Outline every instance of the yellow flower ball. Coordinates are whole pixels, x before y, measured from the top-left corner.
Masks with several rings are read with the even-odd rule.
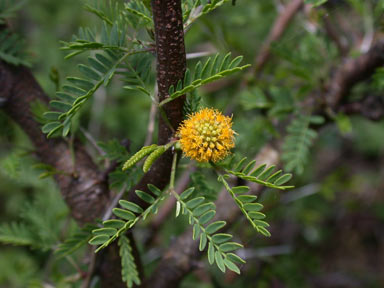
[[[200,162],[206,162],[211,161],[216,162],[226,157],[230,153],[230,149],[234,147],[234,132],[232,129],[232,118],[224,115],[215,109],[205,108],[189,116],[180,126],[177,132],[178,136],[180,139],[181,148],[185,155]]]

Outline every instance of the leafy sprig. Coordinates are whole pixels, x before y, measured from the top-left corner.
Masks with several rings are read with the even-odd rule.
[[[125,4],[125,8],[126,14],[130,14],[128,15],[132,17],[127,17],[128,20],[131,25],[136,28],[143,26],[149,28],[153,28],[153,25],[154,26],[152,17],[151,12],[143,2],[145,2],[141,0],[133,0]]]
[[[59,100],[52,100],[49,105],[55,110],[44,113],[44,116],[49,122],[43,126],[42,130],[49,137],[56,133],[57,131],[62,130],[62,136],[67,136],[71,128],[71,120],[76,113],[98,89],[102,85],[107,86],[110,82],[120,64],[124,62],[126,58],[135,53],[139,53],[144,51],[136,51],[129,53],[124,53],[112,50],[106,50],[105,53],[96,53],[94,57],[89,57],[88,59],[89,65],[79,64],[78,67],[83,76],[81,77],[67,77],[67,83],[62,88],[62,90],[56,93]]]
[[[193,75],[189,69],[186,70],[183,81],[179,80],[176,86],[171,85],[169,89],[169,97],[158,104],[161,106],[185,94],[193,91],[201,86],[218,80],[249,67],[250,65],[239,66],[244,56],[239,56],[231,60],[231,53],[227,53],[225,56],[217,54],[213,57],[209,57],[203,65],[200,61],[195,65]]]
[[[152,79],[152,69],[153,55],[146,53],[131,55],[129,63],[127,60],[121,67],[123,69],[116,72],[123,76],[122,80],[124,84],[123,88],[128,91],[135,93],[143,93],[148,96],[152,95],[149,89],[147,88]]]
[[[158,198],[155,198],[150,194],[140,190],[135,191],[136,195],[150,206],[145,210],[136,204],[132,202],[124,200],[119,201],[121,208],[113,208],[112,213],[120,219],[113,219],[107,220],[102,223],[103,227],[92,231],[93,237],[90,239],[89,244],[94,245],[101,245],[94,251],[97,252],[111,244],[111,243],[124,234],[127,230],[131,228],[141,219],[145,220],[150,213],[156,214],[160,203],[165,197],[160,189],[150,184],[148,186],[149,190]]]
[[[233,170],[226,169],[227,174],[224,175],[223,174],[224,178],[229,176],[228,174],[231,174],[244,180],[256,183],[264,186],[269,188],[273,188],[281,190],[284,190],[295,187],[288,185],[283,185],[287,182],[292,178],[292,174],[288,173],[283,174],[281,169],[275,172],[276,166],[274,165],[269,166],[269,167],[265,164],[255,167],[257,161],[253,160],[248,163],[245,162],[247,158],[243,157],[237,164],[235,164]]]
[[[239,274],[240,274],[240,270],[235,263],[246,263],[240,257],[232,252],[243,247],[241,244],[231,241],[232,235],[225,233],[216,233],[225,226],[226,222],[224,221],[217,221],[209,223],[214,217],[216,213],[216,205],[212,202],[206,202],[205,197],[199,196],[194,198],[190,197],[194,191],[194,187],[191,187],[179,195],[173,190],[172,191],[174,196],[177,200],[176,205],[176,218],[181,214],[187,216],[189,220],[189,224],[193,226],[193,239],[195,240],[200,237],[199,248],[200,252],[204,250],[208,243],[208,260],[210,264],[216,263],[216,264],[223,273],[227,268]]]
[[[26,2],[26,0],[18,0],[20,1],[14,0],[0,0],[0,24],[4,24],[7,18],[8,19],[13,18],[18,10],[22,8],[22,7]]]
[[[269,224],[263,220],[267,216],[260,211],[264,208],[261,203],[256,202],[258,196],[246,194],[251,189],[247,186],[241,186],[231,187],[226,179],[233,175],[247,181],[253,182],[268,187],[283,190],[293,188],[292,186],[283,185],[292,178],[292,174],[289,173],[283,174],[281,169],[275,172],[276,165],[272,165],[267,167],[266,163],[256,167],[256,162],[254,159],[246,164],[246,156],[238,162],[234,166],[232,170],[226,169],[227,174],[219,175],[218,181],[222,183],[241,211],[256,230],[263,235],[268,237],[271,235],[267,228]]]
[[[184,0],[182,5],[183,9],[183,16],[184,26],[186,30],[194,21],[195,21],[200,17],[211,12],[217,8],[230,1],[231,0],[214,0],[210,1],[206,0]]]
[[[305,165],[309,157],[310,149],[312,145],[314,140],[317,136],[317,132],[313,129],[310,128],[310,125],[316,125],[320,124],[324,122],[323,118],[319,116],[314,116],[299,114],[290,124],[287,128],[288,135],[284,138],[282,158],[285,164],[285,168],[289,171],[296,171],[296,173],[301,174],[303,173]]]
[[[257,230],[260,233],[267,237],[271,236],[270,232],[266,229],[270,225],[262,219],[266,218],[266,215],[260,212],[264,206],[260,203],[254,202],[258,199],[256,195],[245,195],[250,190],[248,186],[242,186],[230,187],[230,186],[223,176],[219,176],[219,182],[223,183],[226,189],[234,200],[237,205],[250,223],[251,223],[253,228]]]
[[[131,51],[127,47],[127,42],[125,37],[126,29],[125,27],[118,23],[115,23],[111,26],[110,26],[104,22],[100,34],[100,39],[97,41],[96,32],[89,28],[79,28],[78,34],[72,36],[72,40],[69,42],[61,41],[62,45],[61,50],[66,51],[73,51],[66,55],[64,59],[68,59],[85,52],[92,50],[104,50],[109,49],[127,53]]]
[[[24,51],[25,44],[23,39],[18,35],[12,32],[7,29],[3,29],[0,33],[0,59],[8,63],[16,66],[23,65],[29,67],[32,65],[26,58],[26,54]],[[0,23],[1,25],[1,20]]]
[[[74,234],[67,238],[64,242],[60,243],[55,251],[55,255],[59,258],[67,256],[72,254],[76,251],[82,247],[86,245],[92,236],[91,231],[95,229],[95,225],[92,225],[88,224],[74,233]]]
[[[134,258],[132,254],[132,247],[131,247],[129,239],[124,235],[122,235],[119,239],[118,244],[120,248],[119,250],[119,254],[121,258],[122,274],[122,279],[127,285],[127,287],[132,287],[134,283],[135,284],[140,286],[141,282],[137,268]]]

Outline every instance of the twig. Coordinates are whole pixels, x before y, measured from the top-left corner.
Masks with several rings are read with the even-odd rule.
[[[363,98],[361,101],[343,104],[340,108],[339,111],[343,113],[351,115],[352,114],[358,114],[368,119],[373,121],[377,121],[381,120],[384,116],[384,100],[379,96],[371,95]]]
[[[107,94],[105,86],[101,86],[95,93],[93,97],[94,99],[92,103],[91,111],[90,114],[90,118],[88,126],[88,130],[91,135],[96,135],[94,136],[98,139],[100,134],[101,126],[102,115],[104,111],[107,99]]]
[[[155,122],[156,118],[158,104],[154,102],[152,102],[150,111],[149,115],[149,119],[148,123],[146,139],[145,138],[144,146],[147,146],[151,144],[153,140],[153,135],[155,126]]]
[[[360,46],[360,50],[363,54],[364,53],[368,52],[371,47],[373,43],[375,33],[373,20],[372,17],[364,17],[363,22],[364,20],[364,27],[365,33]]]
[[[298,12],[303,5],[303,0],[292,0],[285,8],[278,17],[275,22],[266,40],[262,46],[260,51],[256,59],[255,63],[254,74],[257,75],[261,72],[264,67],[270,56],[271,45],[280,38],[283,34],[296,13]]]
[[[101,156],[105,157],[106,155],[105,151],[101,149],[101,148],[97,143],[97,142],[93,136],[87,131],[82,127],[80,127],[80,131],[81,131],[88,141],[95,149]]]
[[[118,202],[122,197],[127,188],[127,184],[125,183],[122,188],[119,192],[120,193],[116,194],[107,208],[102,218],[102,221],[106,221],[106,220],[110,219],[110,218],[112,214],[112,209],[116,207]]]
[[[89,253],[90,257],[88,268],[84,282],[83,282],[81,287],[84,288],[88,288],[90,284],[91,279],[94,272],[95,266],[96,261],[95,246],[92,246],[90,249]]]
[[[153,242],[157,233],[161,228],[171,214],[177,200],[173,197],[168,197],[165,203],[164,203],[154,219],[151,222],[150,233],[145,241],[147,246],[148,245]],[[186,188],[190,180],[190,175],[195,171],[196,167],[191,165],[187,170],[184,171],[177,181],[175,187],[175,191],[179,194],[183,192]]]
[[[212,51],[204,51],[202,52],[188,53],[186,56],[186,58],[187,60],[192,59],[208,56],[213,54],[214,53],[216,52]]]
[[[347,55],[349,50],[348,44],[346,40],[340,35],[336,29],[335,25],[331,20],[328,15],[323,16],[324,27],[326,32],[330,38],[335,44],[338,50],[340,55],[343,57]]]
[[[384,64],[384,39],[381,39],[374,44],[368,52],[357,58],[350,58],[345,60],[340,67],[332,77],[325,96],[327,103],[331,108],[335,108],[348,93],[355,84],[366,79],[372,75],[376,69]]]

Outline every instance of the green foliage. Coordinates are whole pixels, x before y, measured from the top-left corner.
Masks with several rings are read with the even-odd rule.
[[[126,32],[123,25],[123,27],[116,23],[111,27],[106,24],[103,25],[100,34],[100,39],[98,42],[96,39],[96,32],[89,28],[80,28],[78,34],[72,36],[72,42],[66,42],[62,41],[62,50],[67,51],[75,51],[68,54],[65,58],[67,59],[88,51],[91,50],[108,50],[106,49],[114,50],[122,52],[129,52],[126,48],[126,41],[124,36]]]
[[[302,163],[306,173],[297,177],[294,182],[305,185],[276,198],[277,191],[265,190],[257,199],[247,192],[248,165],[235,169],[222,163],[241,177],[234,184],[223,176],[220,183],[215,182],[213,170],[209,164],[199,164],[198,172],[192,174],[190,185],[196,188],[186,201],[200,197],[206,198],[200,205],[214,201],[224,181],[228,182],[228,192],[251,225],[236,220],[230,233],[237,236],[236,242],[247,244],[243,255],[247,255],[247,262],[262,261],[262,269],[243,269],[247,272],[230,283],[215,269],[208,269],[213,283],[202,283],[196,274],[186,278],[181,285],[187,287],[213,286],[250,287],[270,287],[277,283],[290,287],[312,286],[324,266],[335,272],[334,259],[330,263],[328,255],[340,249],[334,239],[356,239],[338,258],[338,263],[350,263],[349,259],[358,259],[367,248],[379,251],[381,240],[372,229],[381,223],[383,206],[377,187],[383,187],[378,167],[383,153],[383,121],[373,122],[348,114],[347,109],[343,114],[337,110],[334,121],[319,132],[315,141],[318,155],[338,156],[339,163],[330,169],[322,169],[329,161],[315,162],[320,156],[310,157],[314,140],[307,140],[309,152]],[[50,96],[60,86],[58,74],[54,75],[52,85],[47,76],[51,66],[59,67],[60,75],[72,75],[88,81],[87,76],[77,76],[75,61],[60,62],[63,57],[56,50],[57,36],[66,39],[63,49],[71,57],[79,54],[77,61],[85,62],[87,56],[98,54],[109,56],[105,50],[124,54],[143,49],[150,52],[131,55],[117,67],[112,81],[105,90],[107,97],[100,105],[98,96],[91,108],[88,101],[71,117],[75,128],[78,116],[81,127],[90,127],[90,133],[96,138],[112,165],[124,163],[129,155],[114,137],[118,139],[129,138],[134,151],[139,150],[144,139],[150,103],[148,95],[155,101],[154,86],[153,24],[149,1],[95,0],[85,8],[95,16],[80,14],[78,1],[58,1],[36,0],[15,20],[7,21],[13,29],[27,32],[28,51],[39,60],[33,72],[39,83]],[[201,104],[233,113],[236,147],[234,158],[242,154],[253,157],[267,141],[278,142],[286,136],[281,128],[290,122],[303,99],[315,96],[326,88],[336,68],[344,59],[361,55],[361,40],[366,44],[370,35],[379,35],[382,28],[371,30],[375,26],[383,26],[382,15],[383,1],[333,1],[322,9],[311,9],[305,20],[299,12],[287,26],[284,35],[272,45],[271,56],[259,76],[241,75],[202,89],[194,89],[189,92],[184,107],[184,116],[196,112]],[[209,1],[183,0],[183,7],[187,52],[232,51],[251,63],[262,46],[278,14],[275,1],[238,1],[234,8],[229,1]],[[8,223],[1,226],[2,242],[39,247],[41,229],[23,219],[13,222],[23,204],[29,201],[32,193],[43,193],[47,181],[38,180],[38,175],[24,170],[32,166],[14,152],[14,147],[26,147],[26,153],[33,153],[33,149],[21,130],[7,120],[0,126],[0,184],[1,220]],[[53,262],[49,261],[50,253],[6,245],[0,248],[0,287],[81,287],[80,272],[61,258]],[[46,216],[42,218],[55,219],[55,228],[62,230],[57,239],[67,239],[53,241],[58,254],[72,255],[82,271],[85,267],[75,251],[96,235],[78,229],[68,237],[62,235],[68,228],[62,224],[64,213],[57,218]],[[364,287],[381,286],[379,277],[365,266],[352,261],[355,267],[342,267],[349,278]],[[133,166],[128,171],[121,171],[120,166],[108,176],[110,188],[132,187],[143,175],[142,169]],[[383,72],[379,69],[375,77],[354,88],[345,103],[359,101],[384,87]],[[125,235],[119,237],[123,279],[129,284],[134,283],[135,267]],[[327,34],[323,21],[328,19],[336,32],[352,51],[341,58],[333,40]],[[162,244],[175,237],[175,231],[184,231],[185,220],[165,221],[160,238]],[[360,214],[369,216],[370,225],[362,227],[355,221],[356,229],[342,229],[350,219],[358,220]],[[203,224],[204,229],[224,229],[211,233],[212,237],[229,228],[219,219],[211,224]],[[215,258],[217,250],[207,239],[206,248],[211,262],[221,265],[220,254]],[[266,221],[275,227],[273,241],[258,234],[253,227],[261,227],[266,236],[268,232]],[[290,175],[281,173],[269,180],[270,184],[284,186]],[[145,273],[155,268],[147,263],[152,259],[151,247],[144,247]],[[37,121],[55,122],[40,117],[42,111],[36,102],[31,106]],[[39,210],[61,210],[47,198]],[[220,11],[202,17],[204,6],[213,7],[220,5]],[[59,173],[52,167],[40,165],[44,170],[42,178]],[[327,184],[329,176],[314,174],[319,169],[332,175],[337,171],[340,175]],[[191,162],[183,158],[176,172],[176,177]],[[128,211],[138,216],[141,210],[132,204],[125,203]],[[261,165],[266,178],[280,172]],[[87,25],[73,39],[69,37],[78,25]],[[337,25],[340,19],[351,19],[346,27]],[[292,154],[296,159],[299,143],[296,138]],[[336,125],[349,137],[340,137]],[[377,259],[368,255],[367,262],[377,263]],[[293,234],[288,243],[284,237],[287,232]],[[335,217],[335,213],[341,209],[344,217]],[[0,0],[13,6],[18,1]],[[326,1],[308,0],[312,5]],[[102,107],[102,113],[96,113],[94,107]],[[129,217],[126,213],[115,210],[120,216]],[[99,285],[95,276],[90,285]],[[125,44],[110,40],[115,36]],[[258,202],[268,207],[268,213],[261,207]],[[355,275],[356,268],[364,278]],[[239,260],[228,252],[227,257]],[[306,129],[314,129],[311,122]],[[326,272],[321,280],[327,281]],[[201,231],[196,239],[201,241]],[[27,283],[31,277],[37,280]],[[352,192],[343,197],[345,191]],[[193,75],[194,63],[190,68]]]
[[[39,245],[36,240],[33,233],[30,231],[27,224],[21,223],[11,222],[13,223],[5,223],[0,226],[0,242],[7,244],[27,246],[30,246],[39,247]]]
[[[326,3],[329,0],[305,0],[306,5],[307,4],[311,4],[315,7],[320,6]]]
[[[47,112],[44,115],[49,122],[43,126],[42,130],[49,137],[53,136],[56,132],[62,130],[62,136],[67,136],[71,128],[71,120],[76,113],[98,89],[101,85],[108,86],[118,67],[130,54],[128,53],[117,52],[112,50],[106,50],[106,53],[98,53],[93,57],[88,58],[89,65],[78,64],[79,71],[83,74],[83,78],[75,77],[67,77],[67,84],[63,85],[62,90],[56,93],[59,100],[52,100],[49,105],[56,110]]]
[[[229,173],[241,179],[259,184],[269,188],[273,188],[281,190],[285,190],[294,187],[292,186],[285,186],[284,184],[292,178],[292,174],[288,173],[283,175],[282,170],[275,171],[276,166],[274,165],[267,167],[266,163],[256,167],[256,162],[257,161],[253,160],[246,164],[246,156],[237,162],[231,170],[227,169],[225,171],[229,174],[225,174],[221,177],[218,178],[222,180],[230,176]]]
[[[384,89],[384,68],[377,68],[373,76],[373,80],[376,87],[381,90]]]
[[[15,17],[15,13],[20,9],[22,8],[22,7],[26,2],[26,0],[0,0],[0,24],[4,24],[6,20],[11,18]]]
[[[29,253],[22,251],[26,249],[15,249],[9,247],[0,250],[1,255],[0,260],[0,284],[2,287],[17,288],[22,288],[26,287],[33,288],[27,285],[32,278],[38,277],[40,273],[39,268],[39,264],[38,259]]]
[[[291,41],[281,41],[272,45],[272,51],[282,60],[276,72],[276,86],[280,88],[282,80],[285,84],[282,88],[295,96],[300,101],[303,97],[307,97],[312,91],[318,89],[329,76],[332,60],[337,59],[338,51],[334,45],[332,45],[324,35],[316,35],[312,33],[299,33],[296,31],[297,34],[293,35]],[[297,47],[296,42],[300,41],[301,45]],[[299,87],[296,83],[300,83]],[[294,113],[294,110],[289,111]],[[278,100],[283,101],[283,99]]]
[[[111,26],[113,26],[113,23],[115,19],[119,19],[120,15],[121,7],[122,9],[121,1],[115,1],[109,0],[105,1],[96,0],[92,1],[88,1],[86,2],[91,2],[93,3],[88,3],[84,5],[84,9],[100,18],[102,21]]]
[[[17,66],[19,65],[30,66],[30,62],[26,58],[26,54],[24,50],[25,46],[24,39],[15,33],[13,33],[6,28],[3,27],[0,31],[0,59],[10,64]],[[14,17],[16,12],[24,5],[26,1],[4,0],[0,0],[0,25],[6,24],[6,20]]]
[[[134,15],[133,18],[142,16],[137,9],[147,9],[142,4],[137,1],[131,1],[125,5],[124,10],[116,1],[113,5],[112,1],[102,4],[97,2],[93,5],[86,5],[86,9],[99,17],[102,23],[100,32],[90,28],[80,28],[78,34],[73,36],[71,42],[62,42],[63,46],[61,50],[70,51],[66,58],[67,59],[85,52],[89,52],[92,50],[102,50],[88,57],[88,65],[80,64],[77,66],[82,76],[80,77],[67,77],[67,83],[63,85],[62,89],[56,93],[57,99],[51,101],[50,105],[53,110],[44,114],[48,122],[43,126],[42,130],[49,137],[57,135],[60,130],[63,137],[67,136],[71,129],[71,123],[73,118],[77,113],[102,85],[107,87],[115,74],[122,74],[127,84],[124,88],[136,91],[141,91],[148,95],[151,95],[144,83],[149,79],[151,62],[151,58],[144,56],[133,57],[132,61],[128,61],[127,57],[140,53],[146,52],[142,43],[133,39],[127,40],[128,27],[129,23],[128,19],[132,19],[125,14]]]
[[[56,224],[64,214],[65,216],[66,208],[62,202],[57,200],[57,198],[51,193],[45,192],[36,195],[33,203],[26,203],[20,213],[21,222],[13,222],[0,224],[0,242],[7,244],[29,246],[43,250],[50,250],[57,243],[60,231],[60,227]]]
[[[221,6],[227,2],[231,1],[229,0],[214,0],[210,1],[204,0],[183,0],[182,9],[183,7],[183,19],[185,24],[183,25],[187,28],[189,26],[196,20],[200,17],[212,11]]]
[[[190,93],[187,94],[185,104],[184,102],[183,111],[184,116],[186,116],[191,115],[199,110],[201,106],[201,98],[199,94],[198,94],[196,90],[195,90]]]
[[[20,177],[21,167],[21,156],[14,152],[7,156],[0,166],[3,173],[4,173],[9,177],[14,179],[18,179]]]
[[[212,201],[216,200],[218,192],[217,190],[212,188],[210,183],[208,182],[207,181],[206,175],[200,170],[198,170],[193,173],[192,173],[190,177],[191,179],[191,186],[196,188],[195,189],[195,190],[191,197],[195,196],[195,197],[199,195],[205,197],[207,200]]]
[[[0,59],[8,63],[16,66],[21,65],[28,66],[32,65],[26,60],[26,56],[24,50],[25,44],[23,39],[16,34],[11,32],[6,29],[0,30]]]
[[[238,56],[231,61],[231,53],[227,53],[225,56],[217,54],[213,57],[209,57],[203,65],[200,61],[195,65],[193,76],[189,69],[186,70],[183,82],[180,79],[176,86],[171,85],[169,89],[169,97],[158,104],[161,106],[187,93],[189,93],[201,86],[218,80],[249,67],[250,65],[239,66],[243,58],[242,56]]]
[[[138,28],[136,27],[144,26],[147,28],[153,28],[153,21],[150,9],[149,10],[150,4],[149,5],[140,0],[133,0],[125,4],[125,7],[126,13],[134,17],[127,17],[132,26]]]
[[[229,234],[219,232],[225,225],[226,221],[212,221],[216,213],[216,205],[212,202],[207,202],[204,197],[200,196],[196,197],[191,197],[195,188],[189,188],[179,195],[177,193],[173,193],[177,200],[176,207],[176,218],[181,214],[187,216],[189,220],[189,224],[193,226],[193,239],[195,240],[199,238],[199,250],[202,251],[208,246],[207,252],[208,254],[208,260],[211,265],[215,263],[222,272],[225,272],[226,268],[240,274],[240,270],[235,263],[245,263],[240,257],[232,252],[243,247],[241,244],[230,241],[233,236]]]
[[[131,287],[134,285],[132,284],[140,285],[141,283],[133,255],[132,254],[132,247],[130,246],[130,242],[128,238],[124,235],[122,235],[119,239],[118,244],[120,248],[119,253],[121,258],[122,274],[122,279],[126,284],[127,282],[127,287]]]
[[[219,176],[219,181],[223,183],[227,190],[238,206],[247,219],[257,231],[267,237],[271,236],[270,232],[266,228],[270,226],[268,223],[262,220],[267,216],[259,211],[263,209],[263,204],[255,202],[257,200],[257,196],[253,195],[245,195],[245,193],[249,192],[249,186],[242,186],[230,187],[228,183],[223,176]]]
[[[228,192],[247,219],[252,225],[252,227],[265,236],[269,237],[272,234],[265,228],[269,227],[269,224],[263,220],[267,216],[259,211],[263,209],[263,205],[257,202],[256,201],[258,196],[246,194],[251,189],[247,186],[241,186],[231,187],[225,179],[230,177],[230,174],[247,181],[253,182],[269,188],[273,188],[283,190],[293,188],[293,186],[285,186],[284,184],[292,178],[292,174],[289,173],[283,174],[281,170],[275,171],[275,164],[269,167],[265,164],[255,167],[257,161],[253,160],[246,164],[246,156],[238,162],[234,166],[232,170],[226,169],[225,171],[229,174],[219,175],[218,180],[221,184],[222,182]]]
[[[132,93],[143,93],[148,96],[152,95],[150,91],[147,86],[152,82],[152,69],[153,55],[146,53],[144,54],[138,54],[130,56],[130,61],[123,64],[122,66],[123,70],[116,72],[123,76],[122,80],[124,84],[123,88],[128,91]]]
[[[86,245],[91,238],[92,236],[91,232],[95,229],[95,225],[89,225],[89,224],[78,230],[66,239],[64,242],[60,243],[55,251],[56,256],[59,258],[67,256],[72,254],[82,247]]]
[[[310,148],[314,140],[317,136],[317,132],[309,127],[312,123],[314,125],[323,123],[324,119],[318,116],[310,116],[299,114],[290,124],[287,128],[288,134],[284,140],[283,147],[283,151],[282,158],[285,164],[285,168],[289,171],[296,171],[297,174],[301,174],[304,170],[304,166],[309,158]]]
[[[116,139],[113,139],[106,142],[99,142],[97,143],[100,148],[106,153],[105,157],[111,160],[116,160],[119,162],[123,161],[123,159],[127,158],[128,153],[125,147],[119,143]]]
[[[43,172],[39,175],[39,179],[44,179],[53,176],[57,174],[63,174],[63,172],[56,169],[52,166],[47,164],[42,163],[38,163],[34,165],[33,164],[33,168],[37,170],[41,170]]]
[[[95,250],[97,252],[111,244],[111,243],[124,234],[127,230],[131,228],[141,219],[145,220],[151,213],[156,215],[160,203],[165,197],[160,189],[150,184],[148,186],[149,190],[158,198],[155,198],[151,195],[143,191],[137,190],[135,192],[140,199],[149,204],[148,208],[144,210],[135,203],[124,200],[120,200],[119,203],[122,208],[113,208],[112,213],[120,219],[114,219],[103,221],[103,227],[92,231],[93,237],[89,240],[89,244],[94,245],[101,245]]]

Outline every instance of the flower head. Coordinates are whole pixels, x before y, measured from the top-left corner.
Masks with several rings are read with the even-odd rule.
[[[232,121],[231,117],[224,116],[222,113],[216,110],[208,108],[205,108],[189,116],[181,125],[178,130],[178,135],[180,138],[181,149],[187,157],[194,159],[200,162],[206,162],[211,161],[216,162],[222,159],[228,155],[230,149],[234,147],[234,132],[232,129]]]

